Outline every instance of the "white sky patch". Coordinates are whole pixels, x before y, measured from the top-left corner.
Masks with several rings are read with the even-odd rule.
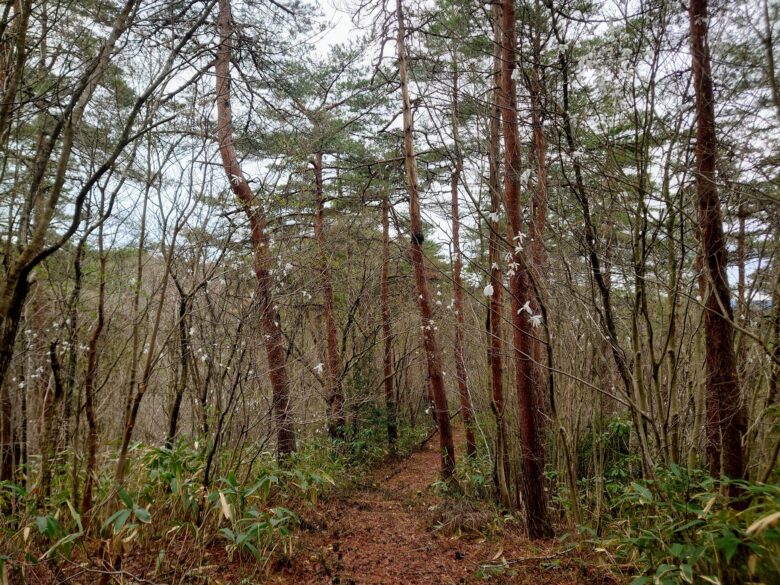
[[[328,28],[317,41],[317,50],[320,55],[325,56],[332,46],[343,43],[355,37],[358,33],[352,22],[351,16],[344,2],[339,0],[326,0],[320,3],[320,8],[323,12],[327,20]]]

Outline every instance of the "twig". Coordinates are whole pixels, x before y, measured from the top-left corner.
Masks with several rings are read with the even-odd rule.
[[[438,424],[431,433],[418,445],[417,450],[422,449],[429,440],[438,433]],[[449,419],[451,420],[461,412],[459,407],[454,413],[450,415]]]

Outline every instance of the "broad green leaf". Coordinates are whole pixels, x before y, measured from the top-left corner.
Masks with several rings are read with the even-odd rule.
[[[681,564],[679,568],[680,568],[680,575],[683,580],[687,583],[693,583],[693,568],[688,564]]]
[[[124,502],[127,507],[132,509],[134,504],[132,499],[125,489],[121,486],[117,488],[117,492],[121,500]]]
[[[653,496],[649,489],[636,482],[632,482],[631,485],[634,490],[639,494],[641,500],[645,503],[649,503],[653,501]]]
[[[151,522],[151,516],[149,512],[144,508],[139,507],[135,507],[133,510],[134,515],[139,521],[143,523],[147,523],[147,524]]]

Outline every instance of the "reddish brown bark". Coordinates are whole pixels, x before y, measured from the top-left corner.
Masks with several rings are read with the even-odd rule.
[[[529,243],[533,281],[531,293],[531,306],[535,314],[541,314],[541,308],[546,299],[542,296],[545,290],[543,281],[547,262],[546,250],[544,244],[547,204],[547,180],[546,147],[542,117],[541,76],[540,72],[538,39],[534,39],[535,49],[534,64],[530,74],[529,87],[531,102],[531,119],[533,139],[531,147],[530,157],[535,165],[536,175],[532,200],[532,218],[529,228]],[[544,437],[545,417],[541,414],[545,407],[546,371],[544,367],[546,345],[541,341],[540,329],[532,338],[534,374],[536,382],[537,402],[537,428],[540,436]],[[543,447],[540,447],[540,454],[544,455]]]
[[[718,471],[733,479],[741,479],[746,475],[741,442],[745,432],[745,415],[738,382],[734,347],[733,316],[727,273],[727,256],[720,203],[715,181],[717,159],[713,89],[708,41],[708,29],[707,0],[691,0],[689,8],[696,116],[696,187],[704,273],[706,280],[706,290],[704,318],[707,378],[706,385],[708,424],[715,424],[714,411],[718,412],[722,463],[711,458],[709,462],[711,472]],[[709,441],[715,440],[715,432],[708,432]],[[731,494],[736,493],[732,485]]]
[[[538,391],[538,381],[534,373],[532,339],[528,312],[522,309],[525,303],[531,300],[530,281],[523,250],[521,250],[522,238],[522,215],[520,205],[520,177],[521,161],[516,112],[516,98],[513,74],[515,66],[515,12],[513,0],[504,0],[502,4],[501,37],[499,41],[502,49],[501,88],[499,94],[503,125],[505,170],[504,181],[504,200],[508,221],[508,229],[512,251],[512,264],[510,272],[510,284],[516,383],[518,392],[523,478],[521,487],[525,504],[527,528],[530,538],[543,538],[553,535],[548,515],[544,484],[544,448],[537,426],[539,416]]]
[[[474,433],[474,421],[472,404],[468,386],[464,355],[464,334],[465,324],[463,290],[461,277],[463,261],[459,238],[460,230],[458,187],[463,165],[458,135],[457,123],[458,111],[458,79],[457,62],[453,60],[453,134],[455,142],[454,149],[454,167],[451,179],[451,205],[454,261],[453,266],[454,307],[456,315],[455,330],[455,358],[456,374],[459,391],[461,410],[465,428],[467,456],[476,456],[476,445]]]
[[[240,201],[250,224],[261,326],[264,337],[272,392],[272,400],[277,436],[277,452],[282,457],[292,453],[296,447],[294,428],[290,411],[290,400],[286,364],[286,354],[279,322],[279,316],[274,303],[270,270],[273,260],[270,253],[268,237],[266,232],[267,220],[260,201],[255,197],[241,170],[233,140],[230,69],[233,29],[230,0],[219,0],[219,13],[218,20],[219,42],[215,64],[216,75],[217,137],[223,166],[233,192]]]
[[[542,117],[540,66],[536,61],[532,70],[530,82],[531,108],[531,116],[533,139],[531,157],[536,166],[536,177],[535,188],[533,192],[533,217],[529,228],[532,268],[536,286],[534,292],[532,305],[536,314],[540,311],[540,306],[544,299],[539,297],[543,294],[542,279],[546,269],[547,257],[543,239],[546,221],[547,201],[547,178],[546,147]],[[538,335],[533,337],[533,356],[536,363],[540,389],[543,387],[544,371],[540,366],[543,362],[543,355],[544,347]],[[540,399],[540,406],[544,402]]]
[[[720,416],[719,397],[709,391],[705,380],[705,426],[704,430],[706,463],[711,475],[716,476],[720,475],[721,448],[720,433]],[[701,230],[697,225],[696,234],[700,247],[696,257],[697,282],[699,290],[699,294],[702,301],[707,298],[708,284],[704,269],[704,260],[701,248]]]
[[[397,424],[397,408],[394,390],[392,356],[392,330],[389,303],[389,272],[390,254],[389,231],[389,200],[386,194],[382,201],[383,252],[382,259],[380,294],[383,340],[384,338],[383,353],[383,366],[384,388],[387,416],[387,424],[388,442],[391,452],[395,452],[398,435]]]
[[[491,205],[488,259],[490,266],[489,276],[492,294],[489,300],[488,319],[489,351],[489,359],[491,374],[491,405],[496,421],[496,449],[494,474],[500,502],[507,507],[511,506],[511,497],[508,483],[510,472],[505,420],[505,403],[503,385],[503,346],[502,335],[503,303],[503,287],[500,254],[500,222],[498,218],[501,208],[500,165],[500,125],[499,88],[501,77],[501,48],[499,43],[495,43],[493,56],[494,72],[493,78],[495,87],[489,127],[489,186]],[[501,14],[500,6],[494,3],[492,11],[494,33],[498,39],[500,33],[499,25]]]
[[[320,256],[323,301],[326,330],[326,345],[327,351],[326,378],[328,386],[328,426],[330,436],[334,438],[343,437],[345,424],[344,403],[339,371],[341,364],[334,314],[334,303],[331,271],[325,252],[324,229],[324,197],[322,169],[323,161],[322,152],[317,152],[313,164],[315,179],[315,206],[314,229]]]
[[[455,466],[455,453],[447,399],[442,372],[441,354],[437,339],[435,325],[433,321],[430,297],[425,270],[425,260],[422,246],[424,239],[420,207],[416,161],[413,142],[413,122],[409,95],[404,20],[401,0],[397,0],[396,7],[398,26],[397,48],[399,61],[399,74],[402,94],[404,137],[404,153],[409,203],[411,231],[411,261],[413,266],[421,320],[422,336],[440,440],[441,454],[441,475],[444,480],[452,479]]]

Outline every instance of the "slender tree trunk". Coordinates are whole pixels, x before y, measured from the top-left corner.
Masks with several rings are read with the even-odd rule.
[[[715,459],[709,462],[711,471],[719,470],[730,479],[741,479],[745,477],[745,465],[743,460],[742,441],[746,427],[745,414],[737,376],[734,346],[733,315],[727,273],[727,255],[720,204],[716,184],[716,143],[713,88],[708,40],[708,27],[707,0],[691,0],[689,7],[696,115],[696,185],[699,221],[705,273],[707,284],[704,318],[706,345],[707,397],[708,403],[717,401],[723,467]],[[737,494],[736,486],[730,486],[731,495]]]
[[[86,449],[87,453],[86,476],[81,506],[81,512],[84,519],[84,530],[88,530],[91,516],[93,489],[96,471],[98,438],[98,431],[95,407],[95,390],[97,385],[98,365],[98,343],[104,326],[105,318],[106,259],[103,250],[103,223],[102,218],[98,230],[98,251],[99,273],[97,319],[89,338],[87,352],[87,367],[84,384],[85,410],[88,427]],[[103,211],[103,202],[101,202],[101,214]]]
[[[780,263],[775,268],[776,274],[772,294],[772,314],[771,318],[773,337],[773,354],[774,358],[767,397],[765,404],[766,409],[772,407],[777,400],[780,393],[780,361]],[[780,258],[780,249],[776,253]]]
[[[542,116],[542,85],[539,58],[540,49],[536,47],[529,86],[531,99],[531,119],[533,136],[531,158],[536,166],[536,180],[533,191],[532,210],[532,220],[529,227],[531,260],[531,267],[535,286],[531,305],[535,313],[539,313],[542,305],[545,301],[543,283],[544,275],[547,268],[547,256],[544,242],[544,238],[547,210],[547,177],[546,144]],[[539,400],[540,407],[544,404],[543,391],[545,385],[544,356],[544,344],[538,335],[533,335],[533,354],[540,393]],[[534,38],[534,43],[538,46],[538,41]],[[540,430],[543,419],[540,417]]]
[[[780,83],[776,74],[774,51],[773,27],[774,21],[770,13],[770,0],[763,0],[762,6],[763,12],[764,35],[761,39],[765,50],[766,76],[771,90],[772,102],[775,108],[776,117],[780,120]]]
[[[502,336],[503,304],[503,286],[501,269],[500,232],[501,191],[500,186],[500,134],[501,113],[499,103],[501,72],[501,43],[495,43],[493,59],[494,69],[494,81],[493,102],[490,113],[489,134],[489,187],[491,204],[488,258],[490,265],[490,283],[492,294],[489,299],[488,321],[489,345],[489,356],[491,375],[491,405],[496,421],[496,436],[495,477],[500,502],[508,508],[512,505],[509,483],[510,471],[505,419],[505,404],[503,384],[503,340]],[[500,36],[501,7],[495,3],[492,9],[493,27],[496,38]]]
[[[315,237],[318,247],[321,265],[322,289],[327,342],[326,373],[328,388],[328,410],[327,417],[330,437],[335,438],[343,438],[345,427],[344,400],[342,391],[340,374],[341,364],[334,313],[334,303],[332,279],[330,267],[325,253],[324,218],[323,157],[322,152],[316,152],[313,164],[315,179],[315,212],[314,223]]]
[[[772,294],[772,313],[771,320],[773,332],[773,354],[774,360],[770,377],[768,393],[765,403],[765,411],[774,405],[780,394],[780,355],[780,264],[775,269],[775,279]],[[764,27],[765,34],[762,39],[766,55],[766,74],[771,89],[771,93],[777,119],[780,120],[780,85],[776,74],[774,54],[773,19],[770,13],[770,0],[764,0],[763,5]],[[780,452],[780,435],[776,440],[766,467],[761,477],[763,482],[768,481],[774,469],[775,463]],[[775,206],[775,217],[779,216],[780,206]],[[780,248],[776,247],[775,257],[780,256]],[[774,234],[778,233],[777,226]]]
[[[166,439],[166,445],[171,448],[175,440],[177,432],[182,400],[187,387],[189,375],[190,353],[190,344],[187,317],[189,309],[190,296],[179,290],[178,317],[177,321],[179,337],[179,375],[176,382],[173,401],[169,417],[169,427]]]
[[[43,402],[42,415],[43,420],[41,454],[41,499],[43,503],[49,498],[51,485],[51,459],[55,456],[58,430],[58,408],[64,394],[60,363],[57,357],[57,342],[52,342],[49,347],[49,358],[51,370],[51,383],[47,389]]]
[[[14,481],[14,470],[19,458],[19,446],[16,440],[16,433],[14,428],[13,419],[14,411],[12,397],[6,385],[0,385],[0,481]]]
[[[389,224],[389,198],[386,193],[382,200],[382,217],[383,239],[380,297],[383,340],[383,370],[385,399],[387,414],[387,428],[388,442],[391,452],[395,454],[398,435],[397,422],[397,406],[395,397],[393,379],[392,346],[393,338],[389,302],[389,275],[390,253]]]
[[[521,455],[523,466],[522,490],[525,504],[527,529],[531,538],[544,538],[552,535],[552,528],[549,520],[544,484],[544,446],[538,429],[539,411],[538,380],[534,374],[532,339],[528,311],[523,310],[525,303],[531,300],[531,289],[527,265],[522,246],[522,220],[520,196],[520,175],[521,161],[516,110],[515,83],[513,77],[515,66],[515,17],[514,0],[503,0],[501,31],[502,61],[500,103],[502,111],[503,130],[505,151],[504,199],[508,221],[510,244],[513,248],[510,281],[515,367],[520,415]]]
[[[3,31],[5,34],[7,26],[13,27],[8,36],[3,35],[1,48],[3,61],[1,85],[3,89],[3,98],[0,104],[0,145],[5,146],[10,134],[12,122],[11,115],[15,101],[17,91],[24,78],[25,64],[28,54],[26,43],[29,26],[29,20],[33,10],[33,2],[30,0],[10,1],[6,3],[6,15],[13,8],[12,16],[7,20]],[[16,37],[13,45],[9,42],[12,37]],[[6,72],[9,66],[11,67],[10,77]]]
[[[632,397],[634,393],[634,382],[630,364],[619,342],[615,315],[612,304],[608,265],[602,267],[598,252],[597,234],[590,211],[590,202],[583,175],[583,170],[579,157],[575,156],[576,148],[570,114],[569,93],[569,60],[562,52],[560,59],[562,98],[562,127],[567,147],[573,158],[572,165],[575,179],[572,190],[581,207],[584,221],[584,240],[592,275],[599,293],[603,312],[600,324],[603,334],[607,338],[612,356],[623,385],[624,397],[631,402],[630,415],[639,440],[642,457],[643,471],[646,477],[653,478],[653,458],[649,448],[647,437],[643,430],[645,426],[642,420],[650,415],[637,406]]]
[[[442,372],[441,355],[436,333],[436,327],[433,321],[430,297],[425,269],[425,260],[423,250],[424,239],[419,197],[416,161],[413,143],[413,122],[408,84],[407,61],[405,42],[405,29],[401,0],[396,0],[398,29],[397,48],[399,60],[399,73],[402,93],[404,136],[404,150],[407,184],[410,200],[411,246],[411,260],[413,265],[421,320],[422,335],[427,365],[427,369],[440,439],[441,457],[441,476],[446,481],[453,479],[455,464],[455,453],[446,394]]]
[[[467,374],[464,355],[464,336],[465,322],[462,280],[461,276],[463,261],[460,245],[460,234],[459,199],[458,187],[463,165],[460,147],[458,129],[458,77],[457,62],[453,54],[453,113],[452,120],[454,143],[454,168],[451,178],[451,205],[454,261],[453,270],[454,306],[456,315],[455,332],[455,360],[456,372],[462,415],[465,427],[467,456],[476,456],[476,444],[474,434],[474,419],[471,398],[468,386]]]
[[[117,484],[122,485],[126,471],[126,466],[130,443],[137,419],[139,409],[149,385],[154,364],[156,360],[156,343],[161,324],[163,311],[165,304],[173,257],[175,251],[178,234],[183,224],[179,224],[174,228],[170,244],[167,250],[164,249],[164,271],[160,288],[160,295],[149,335],[148,350],[140,379],[131,401],[129,410],[126,414],[126,419],[120,448],[117,460],[114,479]]]
[[[747,296],[746,277],[746,260],[747,252],[746,227],[748,212],[744,200],[744,193],[738,193],[739,203],[737,213],[737,221],[738,227],[737,231],[736,252],[737,280],[736,319],[738,326],[743,329],[748,328],[750,315]],[[750,383],[746,378],[748,372],[746,363],[748,347],[746,336],[740,332],[735,335],[736,340],[735,355],[738,379],[743,381],[749,387]],[[746,461],[749,460],[749,446],[752,441],[748,440],[744,454]]]
[[[270,252],[267,231],[267,220],[260,201],[254,195],[242,172],[232,138],[233,128],[232,115],[230,70],[233,36],[233,27],[230,0],[219,0],[218,28],[220,41],[215,62],[216,74],[217,134],[222,162],[232,190],[241,203],[250,223],[262,331],[264,335],[272,393],[272,401],[277,434],[277,451],[280,457],[284,457],[296,450],[295,434],[290,409],[290,400],[285,351],[280,325],[280,319],[273,300],[271,270],[273,260]]]
[[[530,244],[533,274],[535,286],[532,305],[535,313],[541,313],[544,307],[546,315],[545,276],[547,269],[547,256],[544,241],[548,201],[547,194],[547,182],[546,141],[544,133],[542,102],[543,83],[541,73],[539,38],[534,38],[534,62],[530,77],[531,115],[533,139],[532,146],[532,159],[536,166],[536,182],[533,194],[533,219],[530,226]],[[555,397],[553,371],[553,356],[550,337],[545,344],[539,335],[534,335],[533,340],[533,355],[537,385],[537,425],[540,435],[544,436],[545,423],[542,411],[545,399],[543,390],[548,389],[550,414],[559,434],[566,474],[567,486],[570,492],[572,518],[576,526],[580,524],[580,512],[575,468],[576,463],[571,453],[569,437],[557,411]],[[543,442],[539,449],[544,456]]]
[[[4,383],[5,376],[10,366],[13,355],[16,337],[22,317],[22,309],[29,290],[29,284],[26,275],[24,279],[20,281],[13,291],[13,298],[9,305],[7,312],[0,322],[0,481],[14,481],[15,469],[20,460],[21,454],[21,447],[19,443],[15,426],[14,400],[8,385]]]
[[[74,398],[74,390],[76,386],[76,371],[78,359],[77,346],[78,342],[79,314],[79,306],[81,295],[83,278],[82,265],[86,244],[86,237],[82,237],[77,244],[73,265],[74,269],[74,281],[73,290],[69,302],[69,310],[66,325],[68,333],[67,363],[65,367],[63,419],[63,430],[64,444],[70,446],[67,456],[72,470],[71,495],[74,501],[78,501],[79,484],[78,479],[78,473],[80,466],[78,458],[78,443],[75,437],[71,437],[71,417],[73,412]],[[76,421],[80,418],[78,403],[76,409]]]
[[[144,256],[146,241],[146,226],[149,196],[153,182],[152,174],[150,167],[147,171],[146,182],[143,195],[140,222],[140,230],[138,247],[136,259],[136,272],[133,285],[132,316],[132,330],[131,361],[127,391],[124,407],[123,426],[127,426],[137,385],[137,365],[140,360],[140,322],[141,316],[139,311],[144,269]],[[151,156],[151,143],[147,140],[147,161]]]

